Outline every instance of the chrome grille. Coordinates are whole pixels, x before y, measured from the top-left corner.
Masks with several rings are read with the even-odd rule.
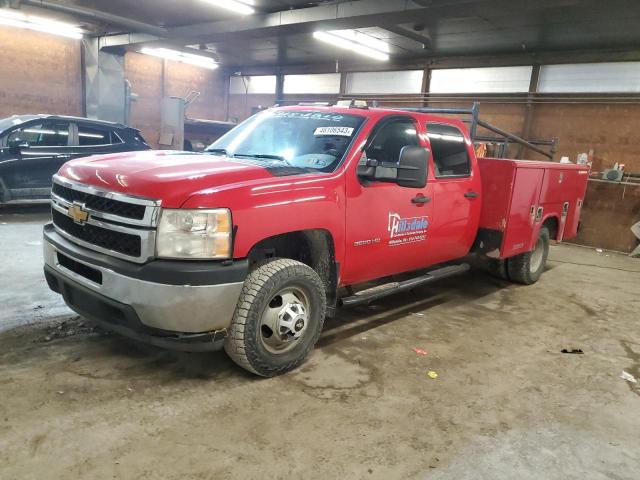
[[[53,183],[52,192],[59,197],[71,202],[79,202],[89,208],[102,212],[133,219],[142,220],[144,217],[146,207],[142,205],[133,204],[96,195],[66,187],[57,183]]]
[[[116,252],[133,257],[139,257],[141,254],[141,240],[139,236],[107,229],[88,224],[80,225],[74,222],[72,218],[54,209],[52,213],[53,224],[68,234],[78,239],[108,250]]]
[[[54,175],[52,193],[52,214],[54,227],[58,233],[73,242],[96,251],[139,263],[144,262],[154,256],[156,229],[161,202],[99,189],[94,187],[76,183]]]

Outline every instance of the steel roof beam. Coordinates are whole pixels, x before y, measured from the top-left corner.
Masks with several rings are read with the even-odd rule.
[[[235,19],[184,26],[166,29],[168,34],[154,38],[137,35],[117,35],[108,37],[104,43],[111,47],[170,42],[174,44],[212,43],[229,40],[234,37],[249,34],[253,36],[271,36],[282,34],[309,33],[319,28],[328,29],[348,29],[400,24],[412,22],[429,12],[452,6],[458,11],[462,4],[471,4],[478,3],[482,0],[433,0],[427,4],[413,0],[359,0],[265,14],[253,15]],[[513,2],[504,1],[505,5]]]
[[[164,28],[152,25],[125,17],[91,9],[66,4],[62,4],[45,0],[22,0],[21,4],[55,11],[68,14],[90,20],[101,22],[136,32],[141,32],[155,36],[163,37],[168,35],[168,31]]]

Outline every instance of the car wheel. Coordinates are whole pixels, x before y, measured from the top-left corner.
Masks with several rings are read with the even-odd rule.
[[[297,367],[304,361],[313,348],[321,332],[326,312],[326,297],[324,285],[316,272],[307,265],[291,259],[272,259],[257,266],[246,279],[225,342],[225,350],[234,362],[249,371],[261,376],[269,377],[281,374]]]
[[[507,266],[509,278],[513,282],[529,285],[538,281],[545,268],[549,250],[550,237],[549,230],[545,227],[541,227],[534,249],[530,252],[525,253],[512,257],[507,260]]]

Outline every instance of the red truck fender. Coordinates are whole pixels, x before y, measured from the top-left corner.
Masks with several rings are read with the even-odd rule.
[[[265,238],[257,242],[251,247],[247,256],[251,268],[261,261],[273,257],[281,257],[295,259],[309,266],[318,273],[324,285],[327,299],[327,315],[333,317],[337,303],[337,291],[339,283],[340,264],[336,259],[335,241],[330,231],[325,229],[310,229],[285,232]]]
[[[560,220],[557,214],[554,213],[550,213],[543,216],[542,220],[538,224],[538,226],[534,229],[533,234],[531,241],[531,247],[535,246],[536,239],[538,238],[540,231],[542,227],[546,227],[549,231],[550,237],[551,240],[560,241],[562,240],[562,233],[560,230]]]

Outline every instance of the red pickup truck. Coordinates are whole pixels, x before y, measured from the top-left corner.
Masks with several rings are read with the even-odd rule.
[[[577,165],[484,158],[477,159],[467,127],[462,121],[436,115],[429,109],[412,111],[358,107],[295,106],[270,109],[257,114],[223,136],[203,154],[180,152],[142,152],[89,157],[68,162],[55,176],[52,192],[52,223],[44,227],[45,276],[51,289],[61,294],[71,309],[111,330],[158,346],[191,351],[211,350],[223,347],[235,362],[258,375],[273,377],[302,363],[320,336],[325,316],[334,315],[337,306],[358,304],[468,270],[463,259],[471,253],[488,256],[506,279],[525,284],[536,282],[544,269],[550,241],[575,236],[589,171]]]

